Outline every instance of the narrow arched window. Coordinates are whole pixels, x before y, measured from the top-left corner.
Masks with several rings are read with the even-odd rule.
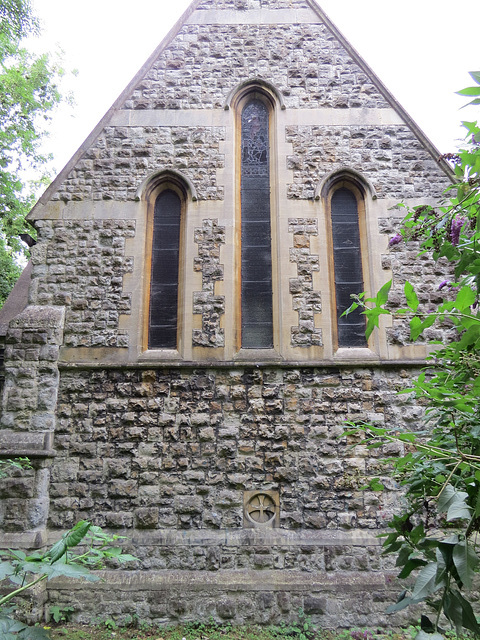
[[[269,110],[263,100],[253,96],[245,103],[241,112],[241,344],[242,348],[273,348],[272,266],[271,228],[270,211],[270,152],[269,129]]]
[[[364,291],[364,282],[362,262],[361,238],[359,220],[359,202],[355,193],[350,189],[343,186],[333,192],[330,203],[334,264],[335,296],[338,347],[366,347],[365,328],[365,320],[359,309],[346,316],[342,316],[343,312],[352,304],[351,294],[357,294]]]
[[[180,237],[182,202],[178,194],[173,189],[163,189],[156,198],[154,211],[152,248],[149,314],[148,343],[149,349],[160,348],[177,349],[178,309],[178,283],[179,273]]]

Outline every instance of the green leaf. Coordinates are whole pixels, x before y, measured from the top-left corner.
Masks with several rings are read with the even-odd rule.
[[[359,304],[357,302],[353,302],[341,315],[341,317],[347,316],[354,311],[359,307]]]
[[[369,483],[368,487],[373,491],[383,491],[385,487],[379,479],[380,478],[373,478]]]
[[[86,535],[91,526],[91,523],[87,521],[80,521],[75,525],[67,535],[65,541],[67,548],[72,548],[78,545],[83,539]]]
[[[419,301],[416,293],[413,287],[410,282],[406,281],[405,284],[404,289],[408,307],[415,313],[419,305]]]
[[[469,545],[467,540],[464,540],[455,545],[453,552],[453,561],[462,582],[464,586],[469,590],[472,586],[472,581],[479,563],[479,560],[473,548]]]
[[[65,563],[58,561],[53,564],[47,564],[44,568],[43,573],[47,575],[49,580],[60,576],[79,579],[85,579],[92,582],[100,580],[100,578],[94,574],[92,574],[89,568],[78,564],[70,563]]]
[[[7,561],[2,561],[4,562],[0,562],[0,581],[11,575],[15,572],[15,568],[14,567],[11,563]]]
[[[467,88],[466,88],[456,92],[458,95],[467,96],[480,96],[480,87],[469,87]]]
[[[412,341],[415,341],[420,336],[422,329],[422,324],[421,320],[418,316],[414,316],[410,321],[410,337]]]
[[[474,304],[476,297],[476,293],[468,286],[463,286],[458,293],[454,303],[455,307],[460,311],[462,311],[468,308]]]
[[[468,495],[467,493],[456,489],[450,484],[446,485],[441,494],[438,501],[438,508],[440,512],[447,512],[447,522],[457,518],[470,518],[471,516],[472,510],[466,502]]]
[[[468,73],[474,81],[478,84],[480,84],[480,71],[472,71]]]
[[[405,442],[414,443],[416,440],[416,435],[413,433],[399,433],[397,436],[398,440]]]
[[[451,599],[456,599],[460,606],[462,610],[462,626],[467,629],[471,630],[472,632],[478,636],[480,635],[480,626],[477,622],[475,614],[470,604],[459,592],[455,590],[451,590],[449,595]]]
[[[421,567],[426,566],[427,562],[419,558],[412,558],[405,563],[401,571],[398,575],[398,578],[403,579],[408,578],[413,571]]]
[[[374,329],[379,326],[379,313],[373,314],[370,310],[367,317],[367,323],[366,327],[365,334],[367,340],[369,339]]]
[[[41,627],[28,627],[27,625],[0,613],[0,636],[1,640],[48,640],[50,636],[49,632],[45,629]]]
[[[480,514],[480,487],[478,490],[477,488],[477,493],[475,503],[474,514],[477,518]],[[480,481],[480,471],[477,470],[475,473],[475,478],[478,488]]]
[[[392,284],[392,280],[390,280],[382,286],[380,290],[378,292],[376,298],[376,306],[382,306],[388,301],[388,297]]]
[[[438,566],[436,562],[431,562],[422,568],[418,576],[411,596],[412,600],[419,601],[428,597],[442,586],[443,581],[439,582],[436,579]]]
[[[390,606],[386,609],[386,613],[393,613],[402,610],[407,607],[414,602],[412,598],[407,596],[407,592],[403,591],[400,595],[395,604]]]
[[[87,521],[80,521],[68,532],[46,553],[44,557],[49,559],[52,564],[56,562],[64,556],[69,549],[78,545],[83,539],[91,526],[91,523]]]
[[[425,329],[430,327],[435,323],[436,319],[436,315],[432,313],[433,314],[428,315],[422,323],[420,329],[422,333]]]

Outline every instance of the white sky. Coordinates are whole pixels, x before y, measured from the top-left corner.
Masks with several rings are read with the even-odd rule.
[[[453,92],[473,84],[467,72],[480,70],[480,48],[478,44],[478,25],[480,21],[480,0],[402,0],[395,2],[384,0],[318,0],[323,9],[442,153],[456,149],[456,141],[463,136],[459,121],[480,119],[480,108],[459,109],[466,101]],[[37,51],[54,50],[57,46],[64,50],[64,64],[67,69],[78,69],[79,75],[64,85],[75,93],[75,108],[63,107],[52,124],[50,138],[45,148],[54,154],[56,170],[60,170],[73,154],[190,3],[190,0],[84,0],[77,2],[62,0],[32,0],[35,12],[42,22],[44,33],[35,45]]]

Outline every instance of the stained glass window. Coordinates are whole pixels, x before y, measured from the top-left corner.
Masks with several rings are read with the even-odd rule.
[[[342,317],[342,313],[352,304],[351,294],[364,291],[357,198],[348,188],[340,188],[334,192],[331,201],[331,212],[334,260],[336,307],[339,347],[366,347],[365,330],[365,320],[358,309],[347,316]]]
[[[179,271],[180,224],[181,216],[181,200],[175,192],[167,189],[161,192],[156,201],[155,206],[153,231],[149,321],[149,348],[177,348],[178,279]]]
[[[270,205],[269,136],[269,111],[260,99],[251,99],[243,109],[241,120],[241,280],[242,348],[273,348],[272,273]]]

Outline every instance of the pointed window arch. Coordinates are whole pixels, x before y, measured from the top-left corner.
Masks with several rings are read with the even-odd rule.
[[[163,172],[154,177],[144,190],[148,205],[147,242],[147,257],[148,271],[147,276],[148,306],[146,326],[146,348],[151,349],[179,349],[182,320],[180,311],[182,286],[181,282],[184,224],[188,187],[180,177],[170,172]]]
[[[249,89],[238,104],[240,119],[240,150],[241,154],[240,173],[241,251],[241,348],[273,348],[273,306],[272,273],[271,200],[270,171],[270,123],[272,107],[271,100],[261,91]]]
[[[329,189],[328,200],[330,215],[333,256],[333,278],[334,284],[332,293],[337,347],[367,347],[367,342],[365,336],[365,320],[359,309],[346,316],[342,316],[343,312],[351,305],[351,293],[360,293],[365,290],[364,267],[365,252],[362,246],[363,226],[365,214],[365,205],[363,191],[351,181],[343,179],[333,184]]]
[[[180,237],[180,230],[182,203],[178,194],[171,189],[163,189],[156,199],[153,228],[152,253],[150,293],[148,347],[153,348],[168,348],[175,349],[177,345],[178,311],[178,288]]]

